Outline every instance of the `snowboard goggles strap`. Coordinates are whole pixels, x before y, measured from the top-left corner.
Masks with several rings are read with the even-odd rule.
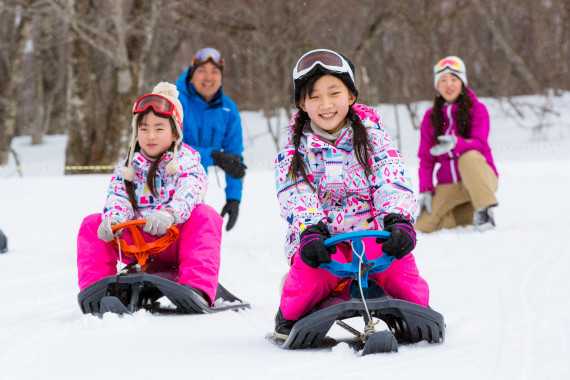
[[[210,61],[222,69],[223,69],[224,65],[224,60],[219,51],[213,48],[203,48],[196,53],[193,58],[192,62],[192,66],[193,66]]]
[[[318,65],[333,72],[342,73],[348,73],[354,83],[354,74],[347,61],[339,54],[333,51],[325,49],[317,49],[309,52],[302,56],[297,63],[293,71],[293,79],[297,80],[308,74],[310,72]]]

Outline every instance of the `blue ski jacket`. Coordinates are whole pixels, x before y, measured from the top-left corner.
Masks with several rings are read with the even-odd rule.
[[[212,151],[222,151],[242,156],[243,148],[243,141],[241,119],[235,102],[224,94],[221,87],[210,103],[206,102],[197,92],[192,83],[186,84],[187,72],[181,74],[176,83],[179,93],[178,97],[183,107],[184,114],[183,125],[183,142],[189,145],[200,153],[201,163],[205,168],[215,165],[211,156]],[[241,202],[242,190],[242,180],[234,178],[226,174],[226,199],[234,199]]]

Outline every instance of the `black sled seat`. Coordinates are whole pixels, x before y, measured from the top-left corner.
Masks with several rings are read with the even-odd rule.
[[[445,325],[443,316],[434,310],[406,301],[386,297],[384,298],[366,300],[368,308],[372,316],[382,320],[386,323],[399,343],[414,343],[425,340],[431,343],[442,343],[445,338]],[[361,316],[366,313],[364,303],[359,299],[351,299],[312,313],[298,321],[294,326],[287,340],[283,343],[282,347],[290,349],[317,347],[321,345],[331,327],[336,321]]]
[[[189,288],[161,277],[142,272],[137,274],[115,275],[104,278],[82,290],[78,295],[79,306],[84,314],[100,315],[106,312],[113,312],[118,314],[133,313],[138,310],[143,309],[155,312],[190,314],[212,313],[226,310],[250,308],[249,304],[235,296],[219,284],[214,302],[214,307],[206,307]],[[176,308],[161,308],[157,301],[165,296]]]

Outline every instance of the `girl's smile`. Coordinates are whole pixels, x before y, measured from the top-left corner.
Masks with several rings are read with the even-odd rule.
[[[463,88],[463,84],[461,80],[456,76],[450,73],[446,73],[441,76],[438,82],[436,89],[439,93],[445,100],[448,103],[454,103],[459,96]]]
[[[309,117],[316,125],[330,133],[334,133],[342,129],[346,123],[346,117],[349,108],[356,100],[354,96],[340,79],[331,75],[325,75],[317,80],[314,85],[311,93],[299,102],[300,107],[309,115]]]

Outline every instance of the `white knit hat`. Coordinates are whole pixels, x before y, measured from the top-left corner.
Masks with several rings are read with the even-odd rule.
[[[466,70],[464,62],[460,58],[456,56],[449,56],[438,61],[434,67],[434,87],[437,88],[438,83],[441,76],[446,73],[450,73],[456,76],[463,82],[464,86],[468,85],[466,74]]]
[[[167,82],[159,82],[154,88],[150,94],[160,95],[170,101],[174,106],[174,112],[172,116],[179,137],[175,142],[172,161],[166,166],[166,173],[170,175],[176,174],[179,170],[179,166],[177,160],[177,151],[183,137],[182,131],[183,115],[183,108],[178,98],[179,93],[175,85]],[[132,166],[132,160],[137,140],[137,122],[139,115],[135,113],[132,120],[132,136],[128,159],[125,165],[121,170],[124,180],[133,181],[135,176],[135,172]]]

